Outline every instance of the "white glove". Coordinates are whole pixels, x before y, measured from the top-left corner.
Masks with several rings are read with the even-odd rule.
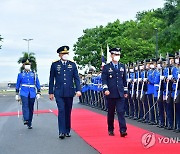
[[[131,82],[131,79],[127,79],[127,82]]]
[[[147,78],[144,78],[143,81],[146,82],[147,80]]]
[[[16,95],[15,98],[16,101],[19,101],[20,99],[19,95]]]
[[[138,82],[142,81],[142,78],[138,78]]]
[[[160,80],[163,80],[164,78],[164,76],[160,76]]]
[[[168,78],[168,80],[171,80],[172,79],[172,75],[169,75]]]
[[[178,74],[178,78],[180,78],[180,74]]]
[[[134,79],[134,82],[138,81],[136,80],[138,79]]]
[[[37,94],[36,97],[36,99],[39,99],[40,98],[40,94]]]

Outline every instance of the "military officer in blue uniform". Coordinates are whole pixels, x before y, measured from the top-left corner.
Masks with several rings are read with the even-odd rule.
[[[23,62],[22,60],[24,70],[20,73],[18,74],[16,86],[16,95],[15,99],[18,101],[22,100],[22,108],[24,124],[28,126],[28,129],[32,129],[32,123],[34,107],[35,98],[39,99],[40,97],[40,83],[37,75],[35,72],[31,71],[31,64],[29,60],[24,59]],[[36,91],[36,87],[37,89],[37,94]],[[20,98],[19,96],[20,94]]]
[[[124,109],[125,101],[125,97],[127,97],[127,93],[128,87],[127,89],[126,73],[126,69],[124,65],[120,63],[119,64],[120,57],[120,53],[121,49],[117,48],[113,48],[108,51],[112,54],[111,55],[112,61],[104,66],[103,70],[102,71],[102,81],[104,94],[106,95],[108,111],[107,118],[108,128],[108,132],[110,136],[114,136],[114,119],[115,107],[116,109],[119,123],[120,133],[121,137],[125,137],[127,134],[126,129],[127,131],[126,122],[124,117],[125,107]]]
[[[59,134],[59,138],[63,139],[66,137],[70,137],[71,123],[71,112],[72,108],[73,98],[76,91],[76,96],[81,96],[80,81],[77,68],[75,63],[68,60],[69,54],[69,47],[67,46],[61,46],[57,51],[58,55],[59,53],[60,60],[56,61],[52,63],[50,71],[49,86],[49,99],[53,101],[54,97],[55,97],[58,109],[58,120]],[[76,87],[75,89],[74,84],[74,82]]]
[[[149,105],[150,115],[150,120],[149,124],[154,125],[156,124],[155,119],[156,121],[155,117],[155,113],[156,115],[155,111],[155,107],[153,107],[154,103],[153,95],[154,93],[154,75],[155,69],[154,69],[155,67],[153,63],[153,60],[151,60],[150,63],[150,68],[147,73],[148,82],[147,83],[147,96]]]
[[[173,77],[173,82],[174,80],[172,87],[173,90],[172,93],[173,98],[174,102],[174,108],[175,124],[174,122],[175,126],[174,125],[175,132],[179,133],[180,131],[180,80],[179,82],[180,77],[179,56],[180,56],[179,53],[176,53],[175,58],[175,68],[174,68],[172,73]]]

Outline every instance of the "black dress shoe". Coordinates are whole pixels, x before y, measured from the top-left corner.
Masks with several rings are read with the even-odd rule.
[[[180,133],[180,129],[175,129],[175,131],[173,132]]]
[[[32,129],[32,126],[28,126],[27,125],[28,129]]]
[[[71,137],[71,134],[70,133],[66,133],[65,136],[67,137]]]
[[[59,136],[60,139],[64,139],[65,138],[65,134],[64,133],[60,133]]]
[[[127,136],[127,132],[120,132],[120,136],[123,137]]]
[[[167,127],[167,130],[173,130],[173,128],[171,127]]]
[[[109,136],[114,136],[114,132],[112,131],[108,131]]]
[[[27,125],[28,123],[28,121],[26,119],[24,122],[24,125]]]
[[[157,127],[162,128],[164,128],[164,125],[157,125]]]

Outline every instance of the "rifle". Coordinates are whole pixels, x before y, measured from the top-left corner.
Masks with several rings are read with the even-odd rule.
[[[136,98],[138,98],[139,94],[139,82],[140,74],[139,61],[137,63],[138,70],[137,75],[137,89]]]
[[[133,79],[132,88],[131,98],[133,98],[134,94],[134,81]],[[134,67],[134,80],[135,78],[135,65]]]
[[[35,77],[34,81],[35,83],[36,95],[37,93],[36,80],[37,75],[35,71],[34,73],[34,79]],[[37,98],[34,99],[36,99],[37,107],[37,115],[38,117],[38,113],[39,103]]]
[[[177,101],[176,101],[178,93],[177,94],[178,90],[179,82],[180,75],[180,71],[178,74],[178,78],[176,82],[176,86],[174,96],[174,100],[175,104]],[[180,50],[179,52],[179,58],[180,56]]]
[[[161,87],[162,83],[161,77],[163,73],[162,66],[162,57],[160,53],[160,64],[161,68],[160,73],[160,80],[159,84],[158,95],[157,100],[159,100],[161,92],[160,94],[161,91]]]
[[[167,53],[166,59],[168,70],[168,76],[171,74],[170,69],[170,64],[169,57],[169,53]],[[166,90],[165,100],[169,99],[168,98],[169,84],[169,80],[167,80],[166,89]]]
[[[141,89],[140,100],[142,100],[143,96],[144,89],[145,83],[144,79],[142,85]],[[146,60],[144,60],[144,78],[146,78]]]

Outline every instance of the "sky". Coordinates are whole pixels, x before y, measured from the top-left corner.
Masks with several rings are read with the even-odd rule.
[[[50,68],[52,62],[59,59],[58,55],[56,52],[60,46],[67,45],[70,47],[70,55],[72,60],[74,55],[73,46],[83,34],[83,30],[89,28],[93,28],[101,25],[106,26],[109,22],[113,22],[118,19],[122,22],[129,20],[135,20],[136,13],[139,12],[163,7],[165,0],[0,0],[1,11],[0,16],[0,34],[4,41],[0,43],[3,49],[0,49],[0,82],[16,82],[19,69],[21,65],[17,63],[18,59],[23,55],[22,52],[28,52],[28,42],[22,39],[34,39],[29,42],[29,52],[34,52],[37,60],[38,76],[41,84],[48,83]]]

